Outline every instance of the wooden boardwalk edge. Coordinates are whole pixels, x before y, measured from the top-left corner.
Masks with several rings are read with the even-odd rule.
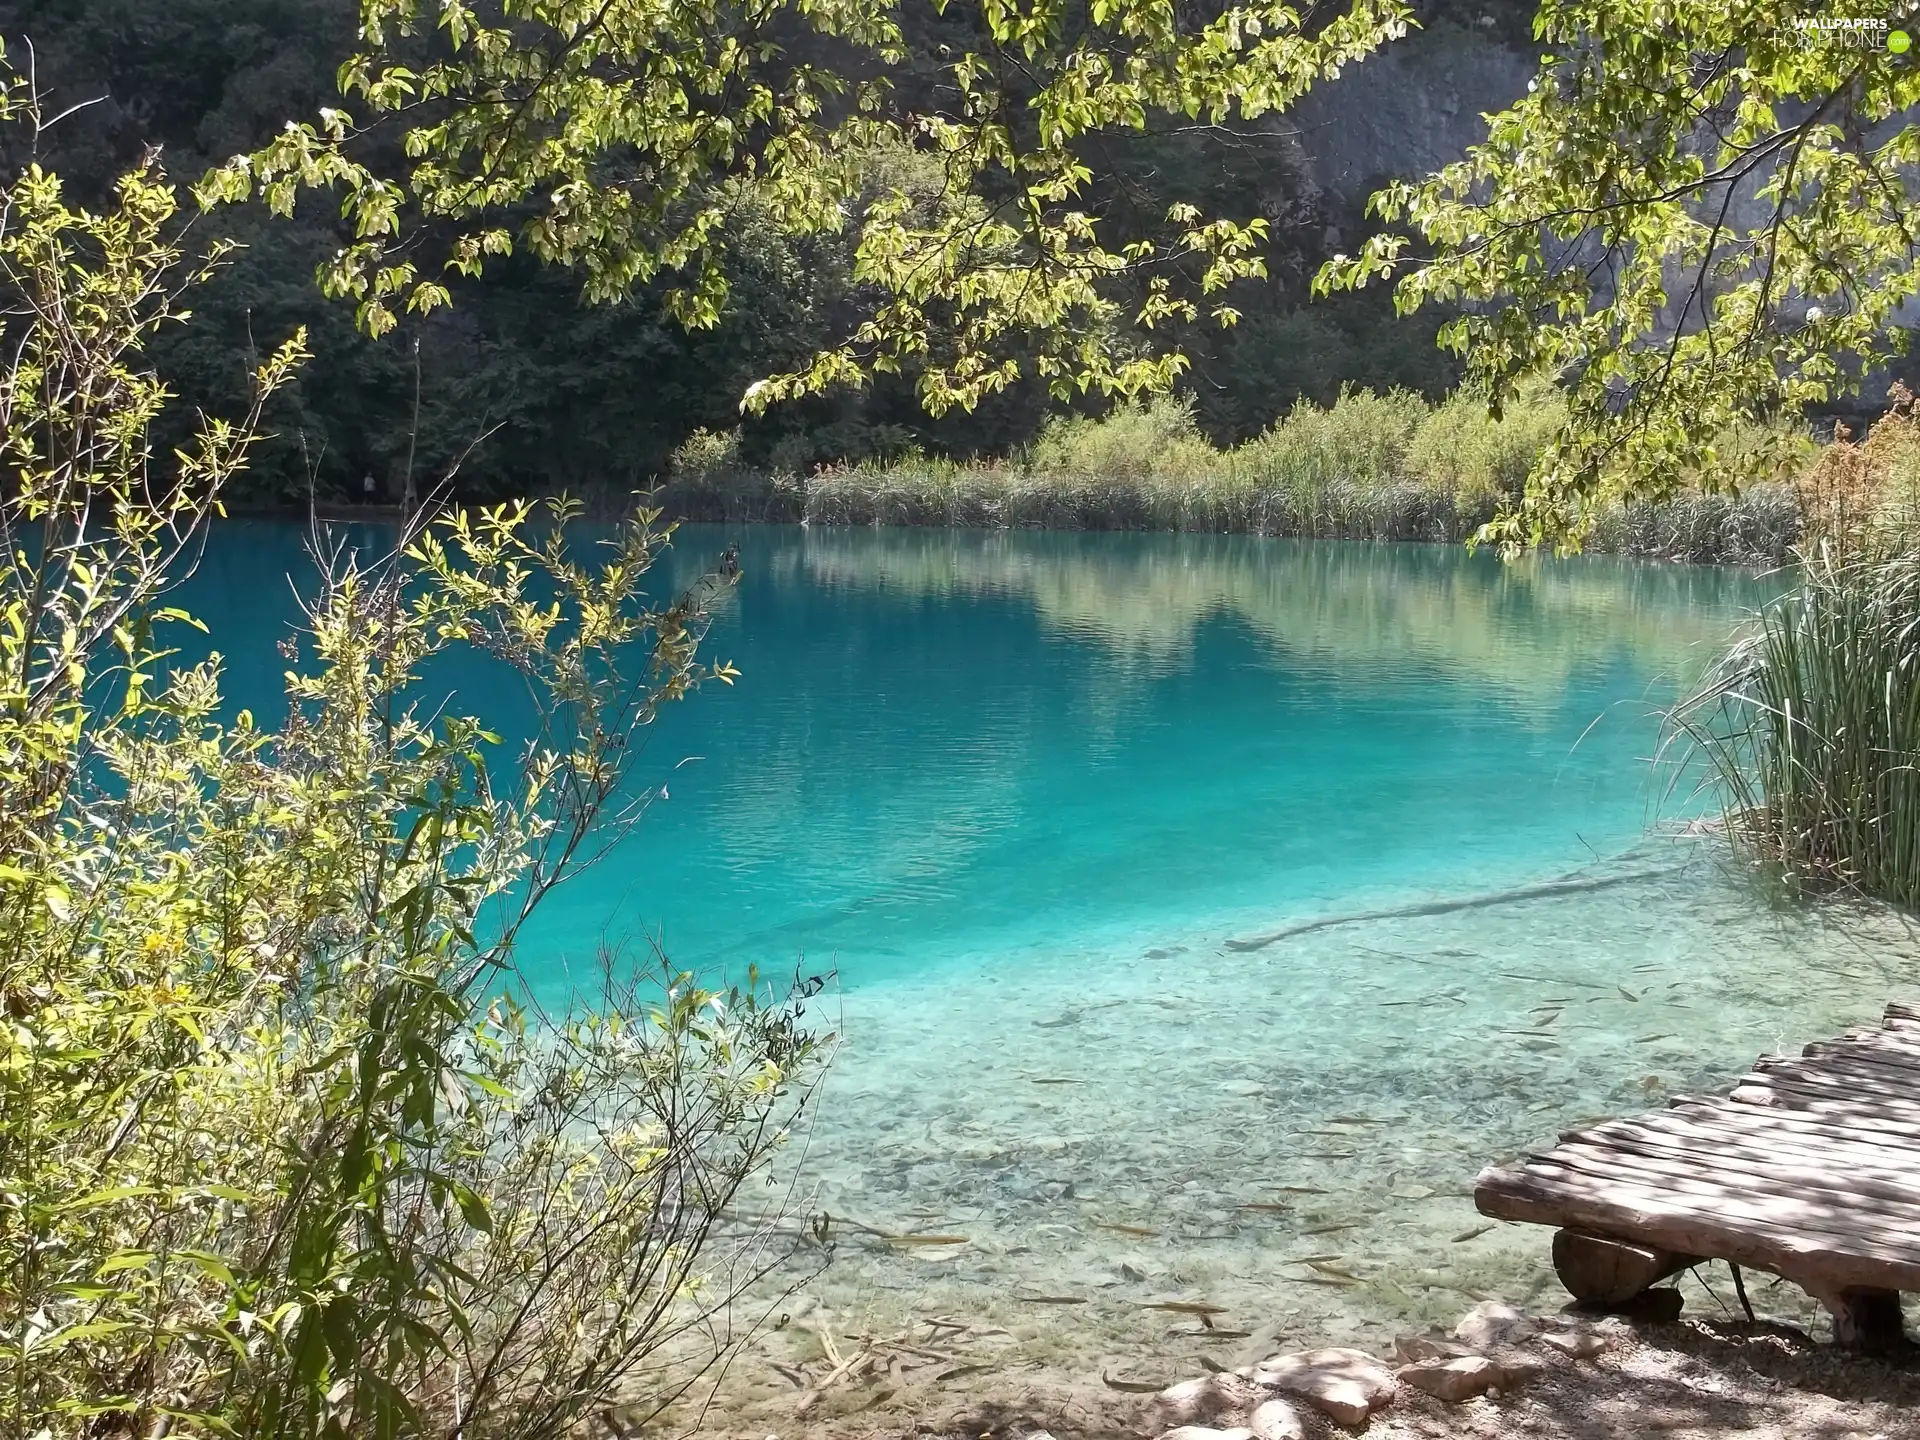
[[[1806,1046],[1799,1057],[1762,1057],[1725,1097],[1687,1097],[1655,1110],[1567,1133],[1553,1149],[1482,1171],[1473,1190],[1476,1207],[1489,1218],[1556,1226],[1555,1267],[1576,1301],[1614,1306],[1688,1265],[1712,1259],[1773,1273],[1800,1285],[1832,1311],[1841,1342],[1877,1350],[1903,1344],[1898,1291],[1920,1291],[1920,1008],[1889,1003],[1881,1025]]]

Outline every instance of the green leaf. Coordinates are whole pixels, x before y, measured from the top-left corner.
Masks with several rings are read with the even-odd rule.
[[[493,1220],[485,1202],[471,1188],[456,1180],[451,1186],[452,1193],[464,1219],[470,1228],[487,1233],[493,1233]]]

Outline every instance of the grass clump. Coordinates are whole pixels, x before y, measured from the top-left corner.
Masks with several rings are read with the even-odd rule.
[[[1762,612],[1757,632],[1733,648],[1708,685],[1675,717],[1709,763],[1731,836],[1754,860],[1800,884],[1845,889],[1908,907],[1920,906],[1920,556],[1905,554],[1841,559],[1825,548],[1809,561],[1801,587]]]
[[[1910,908],[1920,906],[1920,430],[1911,393],[1896,385],[1890,410],[1859,444],[1842,430],[1799,484],[1795,502],[1810,532],[1800,587],[1762,612],[1756,632],[1733,648],[1705,688],[1676,713],[1678,727],[1708,764],[1731,836],[1757,861],[1801,885],[1851,891]]]

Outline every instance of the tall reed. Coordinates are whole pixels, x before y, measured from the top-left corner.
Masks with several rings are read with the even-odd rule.
[[[1794,881],[1820,888],[1839,888],[1911,908],[1920,906],[1920,556],[1905,552],[1850,555],[1825,547],[1808,557],[1802,586],[1762,612],[1756,632],[1733,648],[1704,688],[1675,713],[1678,730],[1705,759],[1719,791],[1730,835],[1751,857]]]

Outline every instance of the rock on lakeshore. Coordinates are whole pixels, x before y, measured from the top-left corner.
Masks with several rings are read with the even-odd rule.
[[[1608,1349],[1608,1342],[1604,1337],[1587,1332],[1568,1330],[1547,1332],[1539,1338],[1542,1344],[1574,1360],[1592,1359]]]
[[[1448,1403],[1459,1403],[1483,1394],[1502,1382],[1501,1368],[1483,1355],[1451,1358],[1434,1358],[1418,1361],[1399,1370],[1396,1375],[1400,1382]]]
[[[1205,1375],[1177,1383],[1160,1392],[1155,1398],[1155,1407],[1162,1424],[1171,1427],[1199,1427],[1242,1415],[1259,1397],[1252,1383],[1241,1375],[1227,1373]]]
[[[1538,1327],[1535,1321],[1523,1312],[1498,1301],[1486,1301],[1475,1306],[1456,1326],[1453,1333],[1454,1337],[1475,1351],[1484,1352],[1511,1346],[1532,1337]]]
[[[1492,1358],[1499,1376],[1494,1384],[1502,1391],[1510,1390],[1537,1379],[1546,1373],[1549,1368],[1547,1362],[1538,1356],[1524,1351],[1508,1350],[1498,1354]]]
[[[1395,1381],[1392,1373],[1382,1362],[1366,1352],[1344,1348],[1328,1348],[1305,1353],[1272,1357],[1254,1368],[1253,1381],[1264,1387],[1299,1396],[1335,1421],[1352,1426],[1363,1424],[1370,1415],[1392,1403]]]
[[[1254,1408],[1248,1424],[1256,1440],[1304,1440],[1304,1427],[1295,1409],[1287,1400],[1275,1397],[1264,1400]]]
[[[1470,1347],[1455,1341],[1432,1335],[1398,1336],[1394,1346],[1395,1357],[1402,1364],[1414,1364],[1426,1360],[1464,1358],[1477,1353]]]

